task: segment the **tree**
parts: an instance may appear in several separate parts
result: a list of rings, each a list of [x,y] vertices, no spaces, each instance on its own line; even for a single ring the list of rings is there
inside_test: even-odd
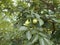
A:
[[[0,0],[0,45],[60,45],[60,34],[59,36],[60,32],[60,0]]]

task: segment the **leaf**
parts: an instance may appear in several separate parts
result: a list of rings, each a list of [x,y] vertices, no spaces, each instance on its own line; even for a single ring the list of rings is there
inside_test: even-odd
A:
[[[58,23],[60,23],[60,19],[58,19],[52,18],[52,20]]]
[[[41,26],[44,24],[44,21],[41,19],[37,19],[39,20],[40,27]]]
[[[48,36],[40,32],[39,34],[41,35],[39,36],[46,37]]]
[[[52,45],[53,43],[53,42],[46,38],[44,38],[45,42],[49,45]]]
[[[30,40],[32,36],[29,30],[27,33],[26,31],[26,36],[28,40]]]
[[[32,44],[36,42],[38,39],[38,35],[36,35],[32,42]]]
[[[27,27],[23,26],[22,26],[18,29],[21,31],[27,30]]]
[[[40,15],[36,13],[34,13],[37,19],[41,18],[40,17]]]
[[[32,45],[32,43],[31,42],[27,42],[27,45]]]
[[[40,37],[39,38],[40,45],[53,45],[53,42],[46,38]]]
[[[44,41],[42,37],[40,37],[39,40],[40,45],[45,45]]]

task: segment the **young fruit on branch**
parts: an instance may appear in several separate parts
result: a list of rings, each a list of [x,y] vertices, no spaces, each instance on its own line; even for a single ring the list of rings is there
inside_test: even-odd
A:
[[[31,22],[27,19],[23,25],[28,26],[30,23]]]
[[[33,23],[35,24],[39,21],[36,19],[37,18],[33,19]]]

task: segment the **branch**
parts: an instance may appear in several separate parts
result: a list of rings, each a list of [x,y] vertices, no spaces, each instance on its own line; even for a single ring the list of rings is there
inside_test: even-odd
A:
[[[54,34],[56,30],[55,29],[55,22],[52,22],[53,27],[52,36]]]

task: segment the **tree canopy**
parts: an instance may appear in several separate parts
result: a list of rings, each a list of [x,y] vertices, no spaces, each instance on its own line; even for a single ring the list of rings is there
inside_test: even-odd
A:
[[[0,0],[0,45],[60,45],[60,0]]]

